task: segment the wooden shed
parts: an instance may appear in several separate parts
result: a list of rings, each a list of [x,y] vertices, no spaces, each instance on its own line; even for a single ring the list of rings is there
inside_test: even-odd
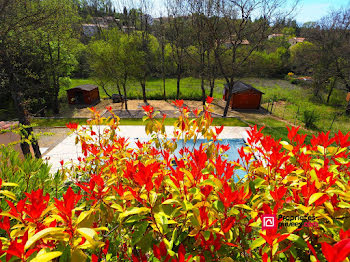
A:
[[[100,98],[98,86],[89,84],[85,85],[83,85],[75,87],[71,89],[67,90],[68,103],[71,104],[86,104],[88,105],[93,104],[100,101]]]
[[[255,88],[248,84],[244,83],[240,81],[236,81],[234,85],[232,90],[232,94],[231,98],[230,105],[232,109],[259,109],[260,107],[263,92]],[[227,84],[225,84],[224,95],[223,97],[225,101],[227,101],[229,88],[228,88]]]

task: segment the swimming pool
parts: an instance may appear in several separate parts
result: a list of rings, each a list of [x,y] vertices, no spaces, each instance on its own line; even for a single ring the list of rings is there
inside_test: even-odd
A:
[[[240,164],[241,162],[240,157],[238,151],[241,147],[246,146],[245,141],[242,139],[223,139],[215,142],[216,144],[229,145],[230,149],[224,153],[227,157],[228,162],[229,161],[236,161],[240,160]],[[184,141],[182,140],[178,140],[178,146],[176,150],[175,149],[175,154],[176,156],[180,156],[179,152],[180,150],[184,145]],[[201,143],[202,144],[207,143],[209,142],[205,139],[198,139],[195,145],[194,149],[199,149]],[[235,170],[235,174],[240,178],[245,176],[246,172],[242,170]],[[194,142],[193,140],[190,140],[186,142],[186,147],[187,147],[191,150],[192,150]],[[235,177],[234,180],[237,181],[237,177]]]
[[[229,161],[236,161],[240,160],[240,164],[241,162],[240,157],[238,151],[241,147],[246,146],[244,139],[221,139],[220,141],[216,141],[215,144],[229,145],[230,149],[223,154],[226,155],[226,159]],[[175,156],[180,157],[179,151],[184,147],[184,140],[178,140],[177,143],[177,148],[174,153],[175,153]],[[194,148],[199,150],[200,145],[206,143],[208,143],[208,140],[204,139],[198,139],[195,144]],[[186,146],[189,150],[193,150],[194,140],[190,140],[186,142]],[[246,176],[246,172],[242,170],[236,170],[235,173],[236,174],[240,177]],[[147,141],[148,140],[142,139],[134,139],[143,142]],[[235,178],[236,182],[237,178]]]
[[[229,145],[230,149],[224,153],[227,155],[227,159],[230,161],[236,161],[240,159],[238,151],[242,146],[245,146],[245,141],[242,139],[223,139],[220,141],[215,142],[216,144]],[[209,142],[205,139],[198,139],[195,145],[194,149],[199,149],[201,143],[202,144],[207,143]],[[178,140],[177,145],[178,143],[178,146],[175,152],[175,153],[178,157],[179,154],[179,150],[184,146],[184,141],[182,140]],[[190,140],[186,142],[186,148],[187,146],[190,150],[193,148],[194,142],[193,140]]]

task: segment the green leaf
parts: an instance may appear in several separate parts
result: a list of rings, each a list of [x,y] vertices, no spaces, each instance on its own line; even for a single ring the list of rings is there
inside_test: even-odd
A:
[[[234,206],[236,207],[240,207],[247,210],[252,210],[250,207],[244,204],[238,204]]]
[[[147,213],[151,210],[150,209],[145,207],[134,207],[130,209],[122,213],[121,212],[120,219],[122,219],[128,216],[133,215]]]
[[[39,255],[32,260],[30,261],[35,262],[47,262],[62,255],[62,252],[58,251],[52,251],[54,252],[50,252],[42,254]]]
[[[250,246],[251,250],[255,249],[256,248],[261,246],[266,242],[264,238],[260,237],[256,239],[255,239]]]
[[[85,262],[87,257],[81,249],[75,249],[73,253],[72,252],[71,261],[69,262]]]
[[[14,193],[7,190],[0,190],[0,194],[2,194],[9,198],[13,200],[16,200],[15,194]]]
[[[112,208],[116,210],[121,213],[123,212],[123,209],[121,205],[114,203],[111,205],[111,209]]]
[[[338,207],[343,208],[350,208],[350,204],[342,201],[338,203]]]
[[[323,193],[315,193],[312,195],[311,196],[309,200],[309,205],[310,205],[316,201],[325,194]]]
[[[174,246],[179,246],[183,241],[187,237],[188,233],[186,230],[185,232],[181,232],[180,234],[174,243],[176,245]]]
[[[91,211],[85,211],[81,213],[77,219],[76,223],[77,225],[79,224],[86,218],[91,214]]]
[[[19,185],[15,183],[7,182],[2,182],[2,187],[7,186],[18,187]]]
[[[224,206],[222,202],[218,200],[217,200],[213,203],[213,207],[220,212],[224,212]]]
[[[193,209],[193,205],[189,202],[186,200],[184,200],[183,203],[183,208],[187,211],[192,210]]]
[[[163,232],[160,233],[164,233],[166,234],[168,230],[168,220],[166,216],[163,212],[159,212],[154,215],[156,222],[160,227],[161,225],[161,229],[163,229]]]
[[[259,188],[262,184],[266,182],[266,180],[261,178],[256,178],[253,182],[256,188]]]
[[[168,199],[161,203],[164,205],[168,205],[167,204],[171,205],[175,204],[179,204],[180,203],[176,200],[171,198],[169,199]]]
[[[63,252],[59,259],[59,262],[63,262],[70,261],[71,259],[71,247],[68,245],[64,247]]]
[[[142,238],[144,235],[146,231],[148,226],[148,222],[147,221],[143,221],[137,226],[133,234],[132,235],[132,246],[133,246],[139,242]]]
[[[78,231],[76,232],[80,233],[83,237],[85,237],[88,242],[93,246],[97,246],[98,242],[94,239],[97,238],[97,234],[96,231],[90,228],[80,228],[76,230]]]
[[[301,247],[302,247],[306,248],[307,246],[307,245],[304,239],[303,239],[299,236],[294,234],[290,234],[287,238],[289,240],[293,242]]]
[[[123,222],[126,224],[133,224],[133,223],[141,221],[146,218],[146,216],[134,215],[129,217]]]
[[[31,247],[35,242],[44,237],[48,235],[53,235],[59,233],[63,233],[64,229],[60,228],[49,227],[49,228],[44,229],[40,231],[28,239],[24,248],[25,248],[25,250]]]

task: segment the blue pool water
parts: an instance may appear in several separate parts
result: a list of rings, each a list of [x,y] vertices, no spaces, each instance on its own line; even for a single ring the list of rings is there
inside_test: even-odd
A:
[[[227,157],[222,160],[226,159],[229,161],[235,161],[240,160],[240,163],[241,162],[238,151],[241,147],[246,145],[243,139],[223,139],[221,140],[216,142],[216,143],[225,145],[229,145],[230,149],[223,154]],[[180,157],[179,151],[184,147],[184,140],[178,140],[177,143],[177,148],[175,151],[175,156]],[[199,150],[200,144],[208,143],[209,142],[205,139],[198,139],[195,144],[194,148]],[[194,149],[193,148],[194,142],[193,140],[188,140],[190,141],[187,141],[185,146],[190,150]],[[242,177],[247,173],[242,170],[236,170],[234,173],[240,177]],[[233,180],[237,181],[237,177]],[[139,141],[145,141],[143,140],[139,139],[141,140]]]
[[[217,141],[216,144],[229,145],[230,149],[224,153],[227,155],[227,159],[230,161],[236,161],[240,158],[238,153],[238,149],[239,149],[243,146],[245,146],[245,143],[243,139],[222,139],[221,141]],[[201,143],[202,144],[207,143],[209,142],[205,139],[198,139],[196,142],[194,149],[199,149]],[[175,153],[178,157],[179,153],[179,151],[184,145],[184,141],[182,140],[178,140],[177,145],[178,143],[178,146],[175,152]],[[194,140],[191,140],[186,142],[186,147],[188,147],[191,151],[192,149],[194,144]]]
[[[226,159],[229,161],[236,161],[240,160],[240,164],[241,162],[240,157],[238,151],[241,147],[246,146],[246,145],[243,139],[222,139],[221,141],[217,141],[216,144],[229,145],[230,149],[223,154],[227,156],[222,160]],[[180,156],[179,152],[181,148],[183,148],[184,144],[184,140],[178,140],[177,145],[178,145],[176,151],[175,150],[175,155],[179,157]],[[205,139],[198,139],[194,147],[195,149],[199,149],[201,143],[202,144],[207,143],[209,142]],[[189,148],[189,150],[192,150],[194,144],[194,140],[191,140],[187,141],[185,146]],[[247,173],[242,170],[236,170],[235,173],[240,177],[242,177]],[[237,181],[237,178],[235,178],[235,181]]]

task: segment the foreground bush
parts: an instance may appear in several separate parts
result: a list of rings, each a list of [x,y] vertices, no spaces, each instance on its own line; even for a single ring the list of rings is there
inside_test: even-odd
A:
[[[118,116],[105,120],[94,111],[95,118],[90,124],[108,124],[97,131],[91,127],[80,127],[72,122],[68,125],[77,135],[76,143],[81,143],[84,157],[72,167],[62,161],[62,171],[71,185],[61,197],[51,198],[40,189],[26,193],[25,199],[11,200],[4,194],[8,208],[1,213],[0,227],[2,231],[1,248],[4,259],[14,261],[180,261],[344,261],[350,253],[349,186],[350,163],[349,158],[350,134],[344,135],[340,132],[331,138],[326,134],[322,133],[312,139],[310,145],[303,144],[306,136],[298,134],[298,128],[290,128],[288,137],[290,142],[276,141],[253,126],[249,132],[248,147],[240,149],[240,163],[230,163],[224,158],[229,146],[215,143],[224,127],[210,127],[212,121],[209,105],[212,99],[208,98],[204,112],[192,111],[198,118],[189,121],[190,110],[180,101],[175,102],[181,114],[175,126],[174,139],[166,137],[164,119],[154,118],[157,113],[149,106],[145,107],[146,132],[153,138],[148,142],[137,141],[135,146],[126,138],[118,136]],[[186,146],[180,150],[179,155],[174,155],[178,139],[197,141],[201,137],[209,142],[199,146],[198,150]],[[263,215],[276,215],[278,227],[265,229],[269,224],[262,225]],[[248,174],[241,179],[235,172],[240,168]],[[0,194],[14,185],[3,182]]]

